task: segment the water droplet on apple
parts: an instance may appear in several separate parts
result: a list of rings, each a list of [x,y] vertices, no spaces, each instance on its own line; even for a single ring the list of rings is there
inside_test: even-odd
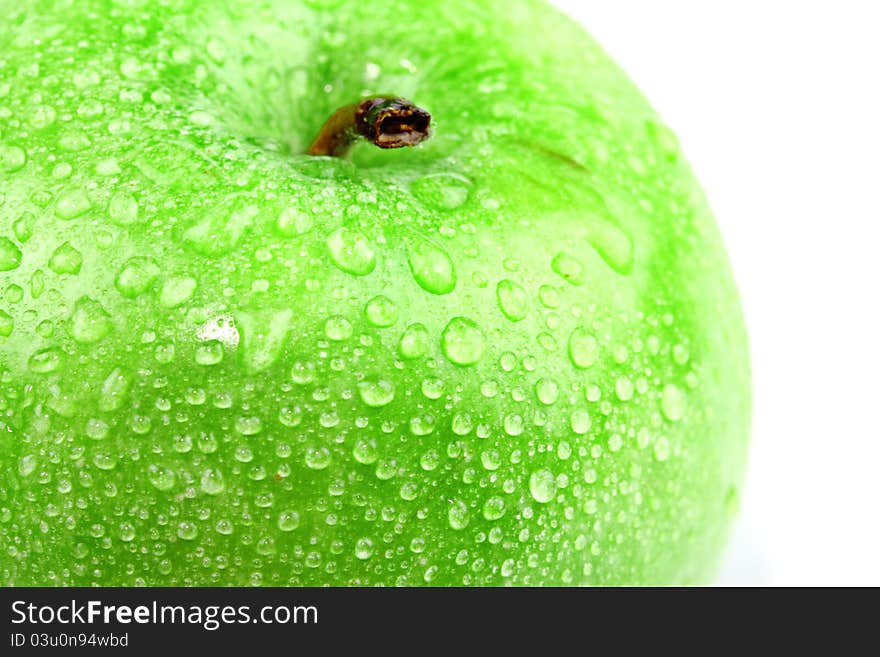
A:
[[[504,500],[500,497],[494,496],[487,499],[482,508],[482,513],[485,519],[492,521],[497,520],[504,516],[506,510]]]
[[[13,317],[0,308],[0,337],[7,337],[11,335],[14,328],[14,321]]]
[[[252,373],[265,371],[279,359],[284,349],[294,315],[294,311],[288,307],[280,310],[240,311],[236,314],[235,320],[228,318],[218,329],[216,337],[223,340],[230,345],[235,345],[238,339],[243,336],[241,356],[248,371]]]
[[[551,260],[551,267],[554,272],[566,281],[572,285],[577,286],[583,285],[585,279],[582,264],[566,252],[560,252]]]
[[[552,405],[557,401],[559,392],[558,384],[554,380],[542,378],[538,380],[535,386],[536,396],[541,403],[547,405]]]
[[[278,217],[276,225],[279,233],[284,236],[288,237],[300,235],[304,234],[311,230],[314,224],[314,220],[311,214],[297,207],[291,206],[281,211]]]
[[[110,199],[108,207],[108,215],[111,221],[116,225],[125,226],[137,223],[139,218],[139,206],[137,200],[130,194],[126,192],[116,192]]]
[[[25,151],[21,148],[17,146],[0,144],[0,170],[10,173],[17,171],[23,168],[27,161],[27,156]]]
[[[177,527],[177,535],[180,539],[189,541],[194,540],[198,534],[198,527],[195,523],[187,521],[181,521]]]
[[[165,492],[171,490],[177,481],[177,477],[172,470],[155,465],[150,465],[147,469],[147,478],[155,489]]]
[[[367,465],[374,463],[379,458],[379,453],[377,443],[374,438],[362,438],[358,439],[352,451],[352,454],[356,461],[362,464]]]
[[[99,452],[94,455],[92,461],[98,469],[106,471],[112,470],[116,467],[118,460],[116,456],[107,453]]]
[[[496,471],[501,465],[502,461],[500,453],[497,450],[491,449],[490,450],[486,450],[481,453],[481,462],[484,468],[489,471]]]
[[[298,528],[300,524],[300,515],[297,511],[288,509],[281,512],[278,517],[277,525],[280,530],[284,532],[290,532]]]
[[[393,383],[386,379],[368,379],[358,383],[357,387],[360,398],[366,405],[375,408],[384,406],[388,404],[394,399],[395,391]]]
[[[305,456],[305,463],[308,468],[315,470],[322,470],[328,467],[331,461],[331,453],[326,447],[320,446],[322,447],[310,447],[306,449]]]
[[[342,341],[350,338],[353,332],[352,324],[345,318],[341,316],[332,316],[326,320],[324,328],[325,334],[330,340],[337,341]]]
[[[83,260],[82,254],[68,242],[66,241],[54,251],[50,257],[48,265],[51,270],[60,275],[69,274],[76,275],[80,272]]]
[[[422,393],[426,398],[434,400],[439,399],[443,394],[445,387],[445,382],[442,380],[434,377],[430,377],[422,380],[421,389]]]
[[[125,375],[120,368],[115,368],[103,382],[98,406],[102,412],[111,412],[119,409],[125,399],[130,384],[129,380]]]
[[[620,401],[628,401],[632,399],[634,391],[634,386],[630,378],[623,376],[617,378],[615,385],[615,391],[617,396]]]
[[[557,486],[555,477],[551,471],[547,469],[542,469],[534,472],[530,475],[529,482],[529,489],[532,497],[536,502],[544,504],[553,500],[557,491]]]
[[[146,292],[158,277],[161,271],[156,261],[148,257],[133,257],[126,262],[114,281],[114,285],[121,295],[127,298],[134,298]]]
[[[215,496],[224,492],[226,486],[224,478],[221,472],[215,469],[210,468],[203,471],[200,481],[200,487],[203,492],[209,495]]]
[[[195,359],[196,363],[205,366],[212,366],[218,364],[223,360],[224,354],[223,344],[217,340],[211,340],[197,347],[195,353]]]
[[[462,500],[453,500],[448,511],[448,521],[451,528],[455,530],[462,530],[467,527],[470,521],[467,505]]]
[[[373,249],[365,236],[357,230],[345,227],[340,227],[327,238],[327,245],[332,262],[342,271],[357,276],[364,276],[370,274],[376,267],[376,258]]]
[[[470,366],[479,361],[483,354],[485,339],[480,327],[472,320],[462,317],[454,317],[445,327],[441,336],[441,348],[443,353],[449,361],[456,365],[463,366]]]
[[[386,328],[392,326],[397,322],[399,315],[398,309],[392,301],[387,297],[383,295],[378,295],[369,300],[365,308],[365,313],[368,320],[372,325],[382,328]]]
[[[18,268],[21,262],[22,254],[19,248],[9,239],[5,237],[0,237],[0,271],[10,271]]]
[[[53,372],[58,368],[61,362],[62,352],[57,347],[51,347],[42,349],[36,351],[30,355],[27,365],[30,370],[35,373],[42,374]]]
[[[655,439],[653,450],[654,457],[657,461],[662,462],[666,461],[670,454],[670,447],[667,437],[662,436]]]
[[[399,341],[398,350],[402,358],[409,360],[419,358],[427,354],[430,347],[430,335],[426,327],[418,322],[410,325],[406,328]]]
[[[634,262],[634,248],[632,239],[621,228],[605,218],[597,217],[587,223],[587,239],[602,259],[611,269],[620,274],[625,275],[631,273]]]
[[[358,559],[363,560],[369,559],[373,553],[373,543],[371,539],[367,538],[361,538],[356,542],[355,551],[355,555]]]
[[[159,303],[163,306],[169,308],[180,306],[191,298],[197,287],[197,283],[195,279],[190,277],[172,277],[166,280],[160,292],[159,299]]]
[[[594,365],[598,358],[599,348],[596,338],[583,327],[577,327],[572,332],[569,339],[568,350],[570,360],[574,366],[580,369],[585,369]]]
[[[58,218],[65,220],[71,220],[85,214],[91,207],[91,201],[84,191],[80,189],[75,189],[62,192],[59,196],[56,203],[55,213]]]
[[[411,190],[415,198],[429,207],[440,210],[452,210],[462,206],[467,200],[470,192],[471,182],[462,176],[448,173],[438,173],[419,178],[412,183]]]
[[[573,432],[579,435],[585,434],[590,430],[592,423],[589,413],[583,409],[578,409],[573,411],[570,418],[570,425]]]
[[[82,344],[91,344],[102,340],[113,328],[110,315],[99,302],[84,295],[76,301],[72,317],[70,321],[70,329],[73,339]]]
[[[529,307],[527,294],[522,286],[508,279],[503,279],[497,284],[496,292],[499,306],[505,316],[510,320],[516,322],[525,318],[528,312]]]
[[[262,420],[257,416],[240,416],[235,421],[235,428],[238,433],[245,436],[250,436],[258,434],[262,431]]]
[[[676,422],[682,419],[685,413],[686,407],[686,400],[684,392],[674,384],[666,384],[663,389],[661,395],[661,410],[665,418],[671,422]]]
[[[454,265],[449,255],[441,248],[423,239],[417,238],[407,241],[407,257],[413,277],[421,288],[433,294],[442,295],[450,293],[455,288],[457,277]]]
[[[30,124],[39,130],[48,127],[54,123],[57,115],[55,109],[48,105],[37,105],[30,113]]]
[[[212,257],[218,257],[233,251],[253,223],[260,210],[257,206],[245,203],[240,199],[232,198],[224,201],[217,207],[213,208],[186,229],[183,234],[183,242],[197,254]]]
[[[524,429],[524,421],[521,415],[517,414],[510,414],[505,416],[503,423],[503,427],[506,434],[513,437],[521,435]]]

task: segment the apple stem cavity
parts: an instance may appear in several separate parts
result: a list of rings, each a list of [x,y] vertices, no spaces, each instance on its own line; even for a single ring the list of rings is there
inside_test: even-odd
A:
[[[419,144],[430,136],[430,113],[407,100],[396,97],[376,96],[338,109],[326,122],[308,149],[307,154],[317,156],[345,157],[358,139],[363,138],[383,149],[407,147]]]

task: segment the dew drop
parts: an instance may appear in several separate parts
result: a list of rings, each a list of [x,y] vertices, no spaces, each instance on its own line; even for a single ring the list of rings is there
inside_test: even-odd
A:
[[[394,399],[395,393],[394,385],[390,380],[384,379],[368,379],[358,383],[357,386],[359,395],[364,404],[370,407],[376,408],[384,406],[388,404]]]
[[[685,413],[686,405],[686,400],[685,395],[680,388],[673,384],[666,384],[662,390],[661,403],[661,411],[669,422],[676,422],[682,419]]]
[[[308,447],[305,454],[305,463],[307,467],[313,470],[322,470],[328,467],[331,461],[331,453],[327,448],[322,446],[322,447]]]
[[[578,409],[573,411],[570,418],[570,425],[573,432],[579,435],[585,434],[590,430],[592,423],[589,413],[583,409]]]
[[[524,422],[522,416],[517,414],[510,414],[505,416],[503,423],[503,427],[506,434],[513,437],[521,435],[524,429]]]
[[[110,199],[108,209],[108,216],[114,224],[121,226],[127,226],[138,222],[139,208],[138,202],[131,194],[124,192],[116,192]]]
[[[594,365],[598,358],[599,347],[596,338],[583,327],[577,327],[572,332],[569,339],[568,350],[570,360],[574,366],[580,369],[585,369]]]
[[[351,453],[357,462],[365,465],[369,465],[377,461],[379,454],[376,439],[363,437],[358,439]]]
[[[341,316],[332,316],[326,320],[324,328],[325,334],[330,340],[337,341],[342,341],[350,338],[353,332],[352,324],[345,318]]]
[[[456,286],[457,278],[453,262],[449,255],[442,249],[424,239],[413,239],[408,242],[407,247],[408,262],[413,276],[419,286],[430,293],[438,295],[449,294]]]
[[[18,268],[21,262],[22,254],[19,248],[9,239],[5,237],[0,237],[0,271],[10,271]]]
[[[61,363],[62,353],[57,347],[51,347],[39,350],[31,354],[28,360],[28,367],[32,372],[42,374],[53,372],[58,368]]]
[[[382,328],[393,326],[398,321],[399,315],[399,311],[393,302],[387,297],[383,295],[378,295],[369,300],[365,308],[365,313],[368,321],[373,325]]]
[[[502,461],[501,456],[497,450],[486,450],[481,453],[481,462],[484,468],[489,471],[496,471],[501,465]]]
[[[356,542],[355,551],[355,555],[358,559],[363,560],[369,559],[373,553],[373,543],[371,539],[367,538],[361,538]]]
[[[327,238],[327,245],[332,262],[342,271],[357,276],[364,276],[369,274],[375,269],[376,263],[375,253],[367,239],[363,234],[356,230],[344,227],[340,227]]]
[[[586,222],[588,240],[602,259],[611,269],[620,274],[625,275],[631,273],[634,262],[634,248],[632,239],[618,226],[607,219],[597,217],[593,220]]]
[[[439,173],[425,176],[416,180],[412,183],[411,190],[415,198],[426,205],[433,208],[446,211],[455,209],[463,205],[468,199],[471,183],[465,178],[456,174],[444,173]]]
[[[192,522],[185,521],[178,523],[177,531],[177,535],[180,539],[190,541],[195,539],[198,534],[198,528],[196,524]]]
[[[127,377],[123,373],[121,369],[115,368],[108,376],[102,384],[98,407],[103,412],[110,412],[120,409],[129,388],[130,383]]]
[[[507,278],[498,283],[496,291],[499,306],[505,316],[510,320],[516,322],[525,318],[528,312],[528,297],[523,287]]]
[[[218,470],[209,468],[203,472],[200,481],[200,489],[206,494],[214,496],[223,493],[226,487],[222,473]]]
[[[83,260],[82,254],[68,242],[65,242],[55,250],[50,257],[48,265],[51,270],[57,274],[61,275],[68,274],[75,275],[80,272]]]
[[[501,497],[493,496],[486,500],[482,508],[482,513],[485,519],[492,521],[500,519],[505,513],[505,502]]]
[[[282,235],[289,236],[301,235],[309,231],[313,226],[313,217],[309,214],[295,207],[287,207],[279,215],[277,221],[278,232]]]
[[[24,150],[18,146],[4,145],[0,144],[0,170],[11,173],[19,170],[25,166],[27,160],[27,156]]]
[[[542,469],[534,472],[530,475],[529,482],[529,488],[531,495],[536,502],[544,504],[553,500],[556,494],[557,488],[555,477],[551,471],[546,469]]]
[[[121,295],[127,298],[134,298],[146,292],[157,279],[161,271],[157,262],[150,257],[132,257],[124,264],[123,268],[115,278],[114,285]]]
[[[85,192],[79,189],[65,191],[60,194],[57,200],[55,210],[56,216],[64,220],[70,220],[80,216],[87,212],[91,207],[91,202]]]
[[[110,316],[100,303],[85,295],[76,301],[70,324],[70,329],[72,337],[81,344],[91,344],[99,341],[106,337],[113,327]]]
[[[541,403],[547,405],[552,405],[557,401],[559,392],[558,384],[554,380],[542,378],[543,379],[538,380],[535,386],[536,396]]]
[[[666,437],[660,436],[654,443],[653,451],[654,457],[657,461],[662,462],[666,461],[668,459],[670,452],[670,448],[668,440]]]
[[[288,509],[281,512],[278,517],[277,525],[280,530],[284,532],[290,532],[298,528],[300,524],[300,515],[297,511]]]
[[[165,492],[171,490],[177,481],[177,477],[172,470],[154,465],[147,467],[147,477],[155,489]]]
[[[454,317],[445,327],[441,336],[441,348],[443,353],[449,361],[456,365],[463,366],[470,366],[479,361],[483,354],[485,338],[477,324],[471,320],[463,317]]]
[[[4,310],[0,309],[0,337],[6,337],[10,336],[14,328],[14,318]]]
[[[452,502],[448,512],[448,521],[451,528],[455,530],[461,530],[467,527],[470,521],[467,505],[462,501],[456,500]]]
[[[403,359],[411,360],[422,357],[428,352],[430,344],[430,335],[426,327],[422,324],[418,323],[408,325],[400,339],[398,350]]]
[[[163,306],[169,308],[180,306],[191,298],[197,286],[196,280],[190,277],[173,277],[166,280],[160,292],[159,303]]]
[[[262,431],[262,420],[257,416],[240,416],[235,421],[235,428],[238,433],[245,436],[250,436],[258,434]]]
[[[615,383],[615,391],[617,396],[620,401],[628,401],[632,399],[634,391],[634,386],[632,382],[628,377],[622,376],[623,377],[618,377]]]
[[[293,428],[301,424],[303,417],[302,409],[298,406],[291,407],[283,407],[279,410],[278,419],[282,425]]]
[[[572,256],[564,252],[559,252],[553,259],[551,263],[551,267],[554,272],[566,281],[572,285],[577,286],[583,285],[585,279],[582,265]]]
[[[440,465],[440,455],[438,451],[431,449],[424,453],[420,458],[420,467],[426,471],[433,471]]]
[[[98,469],[106,471],[113,470],[117,464],[117,458],[113,455],[102,453],[96,453],[92,460],[94,464]]]
[[[212,366],[218,364],[223,360],[224,354],[223,346],[221,342],[217,340],[211,340],[200,345],[196,348],[195,355],[195,360],[197,364],[205,366]]]

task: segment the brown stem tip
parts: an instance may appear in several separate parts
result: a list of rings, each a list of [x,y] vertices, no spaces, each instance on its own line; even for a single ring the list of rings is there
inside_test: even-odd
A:
[[[427,111],[402,98],[388,97],[373,97],[339,109],[329,118],[307,151],[309,155],[344,157],[358,138],[364,138],[380,148],[398,148],[408,146],[415,146],[429,137],[431,116]]]

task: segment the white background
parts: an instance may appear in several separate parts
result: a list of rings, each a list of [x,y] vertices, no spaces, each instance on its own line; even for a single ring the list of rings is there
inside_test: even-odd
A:
[[[577,18],[631,76],[677,134],[712,203],[728,247],[743,300],[751,340],[754,376],[754,412],[750,468],[740,517],[718,584],[732,585],[880,585],[880,205],[880,2],[848,0],[820,1],[556,0],[555,4]]]

